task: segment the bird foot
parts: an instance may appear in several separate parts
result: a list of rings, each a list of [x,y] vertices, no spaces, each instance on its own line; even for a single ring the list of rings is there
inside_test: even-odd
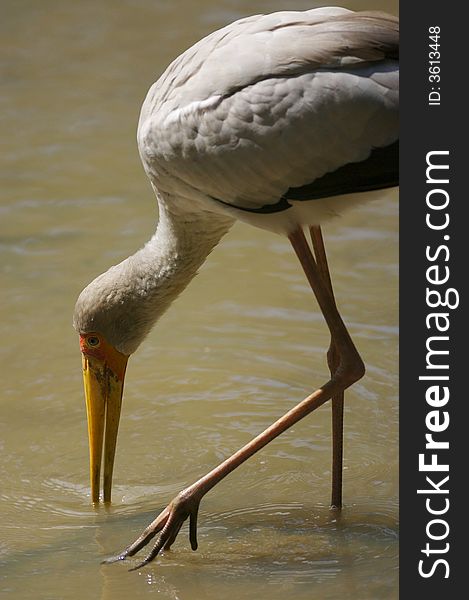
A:
[[[201,497],[193,490],[186,489],[179,493],[148,527],[144,530],[140,536],[122,552],[117,555],[104,560],[102,564],[109,564],[127,559],[135,554],[152,540],[159,533],[157,540],[150,552],[143,560],[129,570],[137,570],[149,563],[163,550],[168,550],[174,542],[184,522],[189,516],[189,538],[192,550],[196,550],[198,546],[197,539],[197,518]]]

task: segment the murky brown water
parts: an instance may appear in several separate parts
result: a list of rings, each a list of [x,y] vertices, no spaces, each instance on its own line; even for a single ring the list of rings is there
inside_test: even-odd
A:
[[[173,549],[139,573],[128,573],[122,565],[101,566],[99,560],[125,546],[181,488],[214,466],[325,380],[325,351],[328,335],[287,240],[238,224],[209,259],[205,267],[129,363],[115,474],[114,504],[110,510],[93,510],[89,500],[87,439],[78,344],[70,322],[77,292],[95,275],[138,248],[152,234],[156,221],[155,203],[139,161],[134,139],[139,108],[148,88],[172,58],[204,34],[240,16],[288,7],[308,8],[313,2],[218,0],[141,0],[81,2],[3,0],[0,25],[1,73],[0,115],[2,132],[0,251],[2,282],[1,324],[0,469],[1,474],[0,595],[24,599],[139,598],[159,594],[160,598],[191,600],[210,598],[380,599],[397,597],[397,196],[395,191],[328,226],[325,231],[337,296],[346,321],[368,366],[367,376],[347,394],[346,412],[345,508],[340,518],[329,511],[330,477],[330,408],[325,406],[281,437],[214,489],[203,502],[199,522],[199,552],[191,553],[184,529]],[[342,2],[353,8],[369,6],[397,11],[397,2]]]

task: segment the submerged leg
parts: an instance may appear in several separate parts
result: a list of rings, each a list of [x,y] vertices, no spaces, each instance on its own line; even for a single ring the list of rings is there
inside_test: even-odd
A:
[[[325,284],[302,229],[298,229],[288,236],[291,243],[313,290],[330,331],[332,342],[339,358],[338,363],[330,380],[243,447],[203,477],[180,493],[143,532],[139,537],[120,554],[104,562],[112,562],[124,559],[135,554],[159,533],[157,541],[148,555],[133,569],[137,569],[153,560],[162,549],[167,549],[174,541],[184,521],[190,517],[190,541],[192,549],[197,549],[196,527],[199,504],[204,495],[226,476],[267,444],[307,415],[341,392],[363,376],[364,372],[364,365],[352,341],[338,312],[327,285]]]
[[[342,485],[343,463],[343,423],[344,401],[344,392],[341,390],[338,394],[332,397],[332,482],[331,507],[339,510],[342,506]],[[310,231],[313,247],[318,269],[325,285],[327,286],[332,302],[335,302],[331,278],[329,270],[321,228],[318,226],[311,226]],[[338,352],[331,337],[331,343],[327,355],[327,360],[331,375],[333,376],[339,364],[339,359]]]

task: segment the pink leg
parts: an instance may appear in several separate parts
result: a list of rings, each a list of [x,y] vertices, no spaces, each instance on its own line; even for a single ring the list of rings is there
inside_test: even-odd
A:
[[[363,376],[364,372],[364,365],[347,331],[313,256],[302,229],[298,229],[288,236],[316,297],[331,334],[332,344],[337,350],[339,361],[330,380],[230,457],[192,485],[182,491],[178,495],[143,532],[136,540],[117,556],[103,562],[114,562],[134,555],[159,533],[156,543],[148,555],[133,569],[137,569],[153,560],[162,549],[168,549],[174,541],[184,521],[190,519],[190,541],[193,551],[197,548],[196,526],[199,504],[204,495],[236,468],[271,441],[328,400],[336,396]]]
[[[332,484],[331,507],[337,509],[341,509],[342,505],[342,484],[343,462],[343,423],[344,401],[344,390],[332,397]],[[327,261],[322,233],[320,226],[312,226],[310,232],[315,256],[318,268],[324,284],[326,285],[332,300],[335,303],[331,279]],[[327,355],[327,360],[331,375],[333,376],[340,363],[340,357],[331,337],[331,343]]]

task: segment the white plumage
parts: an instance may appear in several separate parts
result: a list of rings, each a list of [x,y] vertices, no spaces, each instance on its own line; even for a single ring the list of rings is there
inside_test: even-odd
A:
[[[367,17],[339,8],[325,8],[300,13],[286,12],[243,19],[208,36],[176,59],[150,90],[142,108],[138,131],[139,150],[146,171],[161,195],[170,194],[191,200],[195,210],[202,208],[224,213],[263,228],[287,234],[298,224],[316,224],[354,202],[338,201],[338,211],[331,202],[306,204],[294,201],[292,210],[258,218],[255,213],[231,208],[255,209],[276,203],[289,188],[303,186],[346,164],[366,160],[372,149],[388,146],[398,138],[398,62],[394,59],[386,59],[384,50],[369,41],[373,36],[392,37],[394,21],[369,13]]]

